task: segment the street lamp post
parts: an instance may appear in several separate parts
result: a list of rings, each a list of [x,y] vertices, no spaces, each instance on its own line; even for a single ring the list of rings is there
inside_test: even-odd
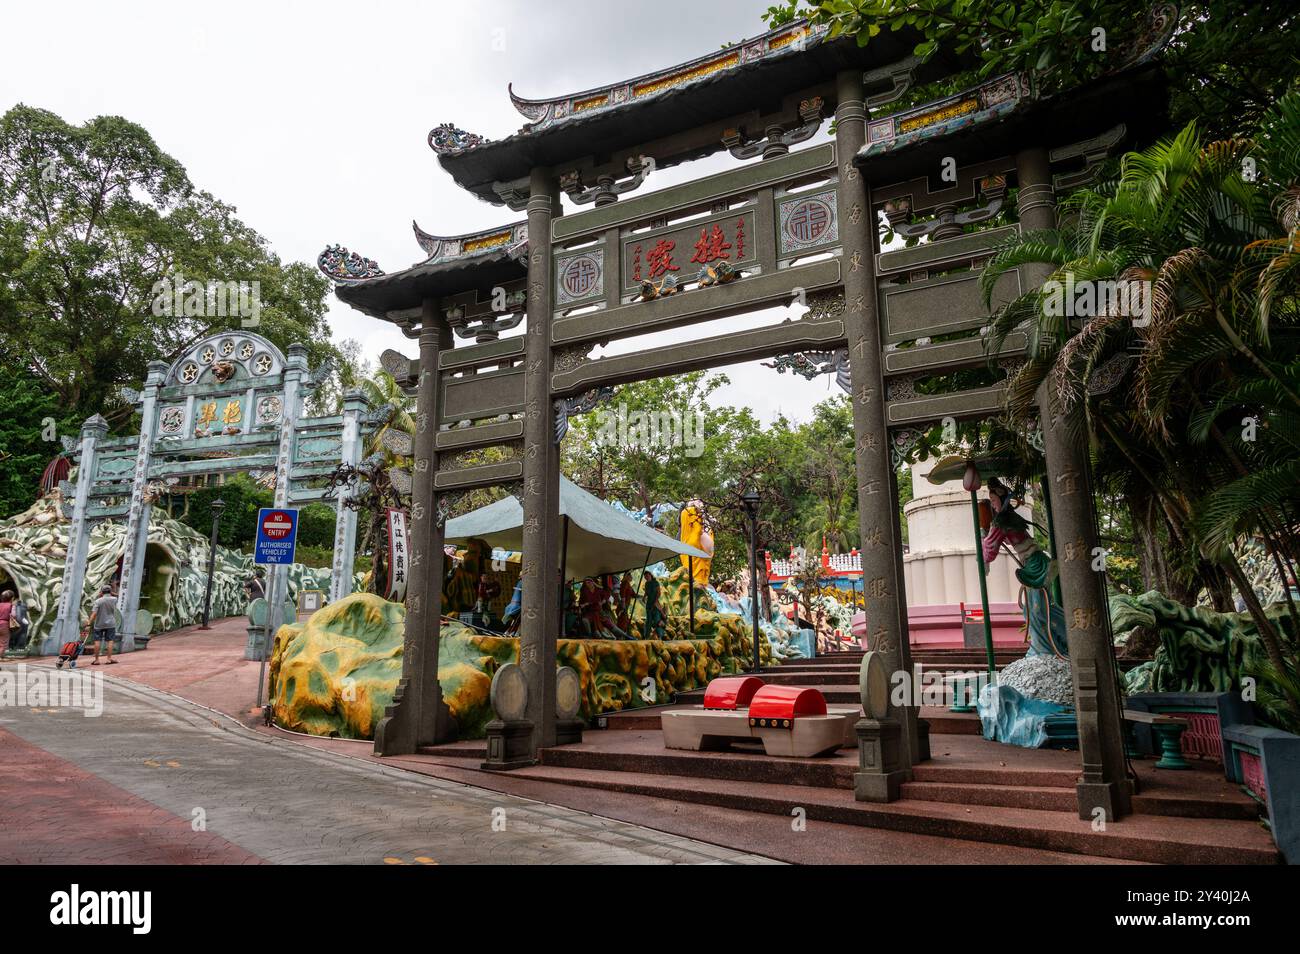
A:
[[[219,520],[225,506],[224,500],[217,498],[211,502],[212,524],[204,604],[203,621],[200,629],[210,629],[210,608],[215,562],[215,557],[218,541],[218,532]]]
[[[741,499],[748,519],[749,529],[751,614],[753,659],[753,670],[756,674],[761,668],[760,650],[759,643],[760,637],[758,604],[759,604],[757,565],[757,523],[759,496],[754,490],[747,490]]]

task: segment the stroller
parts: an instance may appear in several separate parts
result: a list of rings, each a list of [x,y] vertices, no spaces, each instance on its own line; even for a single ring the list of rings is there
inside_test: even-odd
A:
[[[89,635],[88,629],[81,632],[79,639],[63,643],[56,664],[56,668],[62,668],[65,662],[70,662],[69,668],[75,668],[78,657],[82,654]]]

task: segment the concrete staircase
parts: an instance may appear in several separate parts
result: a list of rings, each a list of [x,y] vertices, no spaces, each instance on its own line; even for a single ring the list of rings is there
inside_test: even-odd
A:
[[[1078,816],[1075,788],[1080,771],[1077,752],[1015,749],[982,740],[975,714],[957,714],[940,707],[922,707],[922,716],[931,722],[931,761],[915,767],[899,801],[888,804],[856,802],[852,791],[858,752],[848,749],[817,759],[773,758],[743,743],[726,752],[692,752],[664,749],[660,727],[663,706],[609,714],[578,744],[542,750],[540,764],[508,773],[509,778],[666,799],[674,802],[786,816],[799,807],[810,819],[987,844],[991,862],[1002,845],[1139,863],[1276,864],[1281,860],[1270,835],[1259,823],[1259,806],[1224,778],[1216,765],[1203,764],[1186,773],[1154,770],[1150,761],[1136,763],[1142,792],[1134,798],[1134,814],[1099,831]],[[816,686],[833,702],[857,702],[860,653],[844,653],[790,664],[761,673],[769,683]],[[945,671],[981,671],[987,662],[983,654],[955,650],[926,653],[920,663]],[[423,748],[423,753],[458,762],[472,759],[474,767],[486,756],[483,742]],[[703,692],[681,694],[676,704],[699,703]],[[999,668],[1020,654],[998,653]]]

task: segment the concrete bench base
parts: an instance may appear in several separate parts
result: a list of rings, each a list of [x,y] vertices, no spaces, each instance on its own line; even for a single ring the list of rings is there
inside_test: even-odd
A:
[[[706,710],[701,707],[666,711],[660,716],[665,747],[695,751],[716,751],[726,749],[732,741],[740,739],[756,739],[763,743],[765,754],[771,756],[810,757],[834,751],[842,747],[856,747],[857,741],[854,725],[861,716],[860,706],[828,706],[827,715],[802,715],[792,720],[789,728],[782,726],[750,726],[748,710]]]

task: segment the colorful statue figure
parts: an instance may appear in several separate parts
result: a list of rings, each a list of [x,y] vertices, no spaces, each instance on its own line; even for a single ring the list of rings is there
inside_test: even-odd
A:
[[[500,595],[501,587],[498,581],[487,572],[481,572],[477,589],[477,597],[475,605],[475,613],[485,613],[491,601]]]
[[[619,586],[616,613],[616,619],[618,627],[631,638],[631,607],[636,595],[631,576],[630,571],[626,571],[622,577]]]
[[[503,613],[502,620],[504,627],[504,633],[508,636],[517,633],[521,619],[523,584],[521,576],[515,584],[511,598]]]
[[[561,636],[575,638],[580,635],[579,617],[575,600],[574,588],[571,583],[565,582],[561,588],[563,628]]]
[[[643,639],[666,639],[666,619],[660,601],[661,585],[647,569],[643,574],[644,599],[645,607],[645,624],[643,632]]]
[[[602,619],[601,602],[601,590],[595,581],[589,578],[583,580],[578,599],[578,628],[584,638],[601,638]]]
[[[681,541],[703,551],[711,556],[714,552],[714,539],[712,533],[703,520],[703,503],[698,498],[688,502],[681,512],[680,520],[681,526],[679,537]],[[712,559],[693,558],[681,556],[682,565],[692,573],[695,585],[699,587],[708,587]]]
[[[990,528],[983,539],[983,554],[986,565],[992,565],[1004,543],[1010,546],[1021,565],[1014,573],[1022,586],[1026,601],[1022,608],[1029,631],[1030,645],[1027,655],[1052,654],[1062,657],[1069,656],[1065,619],[1062,607],[1050,597],[1050,585],[1056,574],[1055,561],[1034,541],[1028,522],[1016,512],[1017,502],[1008,488],[995,478],[988,480],[989,502],[993,514]]]
[[[463,557],[459,565],[454,565],[444,583],[443,590],[443,612],[450,614],[473,611],[478,598],[480,577],[488,568],[491,550],[485,540],[473,538],[467,542]]]
[[[614,576],[610,573],[600,577],[600,593],[601,627],[603,634],[618,639],[629,639],[630,635],[625,628],[619,625],[616,610],[616,598],[617,590]]]

